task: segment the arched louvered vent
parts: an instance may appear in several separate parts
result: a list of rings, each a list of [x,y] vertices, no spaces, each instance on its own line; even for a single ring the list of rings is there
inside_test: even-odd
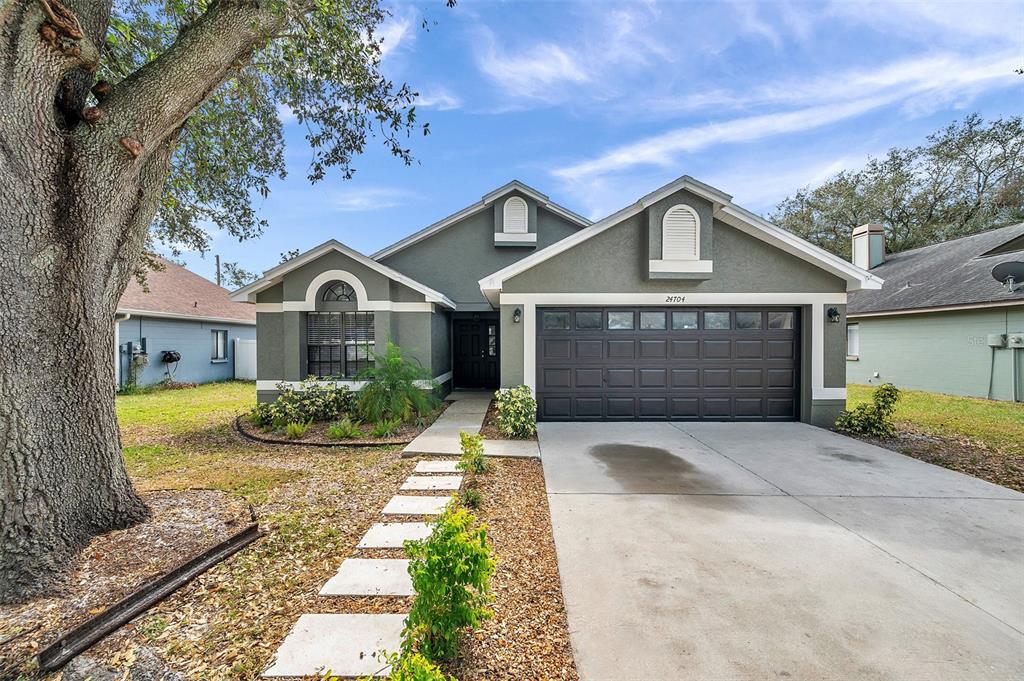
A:
[[[689,206],[680,204],[672,207],[666,213],[663,219],[662,232],[662,260],[699,260],[699,215]]]
[[[527,233],[528,229],[528,209],[525,200],[519,197],[511,197],[505,202],[503,212],[503,231],[506,233]]]

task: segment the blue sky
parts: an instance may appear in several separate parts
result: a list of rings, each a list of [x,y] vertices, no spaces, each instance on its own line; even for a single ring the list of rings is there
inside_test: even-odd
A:
[[[333,237],[367,254],[466,206],[515,177],[570,209],[598,219],[681,174],[688,174],[720,188],[748,209],[767,214],[786,195],[893,147],[919,144],[927,134],[973,111],[992,119],[1024,111],[1024,77],[1012,73],[1024,63],[1024,3],[708,2],[481,2],[461,0],[455,9],[446,9],[442,0],[390,4],[393,15],[383,27],[385,74],[418,90],[420,119],[430,122],[432,135],[410,140],[418,163],[406,168],[375,143],[357,162],[353,181],[333,175],[314,186],[305,179],[310,154],[298,124],[285,120],[288,178],[273,184],[271,195],[257,205],[271,225],[261,238],[241,243],[226,234],[215,234],[209,254],[183,254],[194,271],[213,279],[213,253],[257,272],[274,266],[283,250],[307,249]]]

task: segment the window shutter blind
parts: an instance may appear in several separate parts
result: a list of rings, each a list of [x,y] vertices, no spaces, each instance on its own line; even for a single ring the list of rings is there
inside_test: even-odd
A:
[[[307,345],[329,345],[342,343],[341,322],[341,313],[323,313],[309,312],[308,316],[307,331]]]
[[[663,221],[662,246],[664,260],[694,260],[699,258],[698,247],[699,221],[696,213],[687,206],[678,205],[673,207],[666,212]]]
[[[372,313],[345,313],[344,328],[344,335],[346,344],[373,344],[374,340],[374,319]]]
[[[504,204],[503,232],[508,233],[527,233],[528,229],[528,210],[526,202],[521,197],[511,197]]]

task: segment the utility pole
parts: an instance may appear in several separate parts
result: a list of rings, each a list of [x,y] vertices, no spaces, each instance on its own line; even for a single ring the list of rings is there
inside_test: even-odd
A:
[[[221,256],[215,255],[216,278],[216,282],[217,286],[222,286],[222,281],[220,257]]]

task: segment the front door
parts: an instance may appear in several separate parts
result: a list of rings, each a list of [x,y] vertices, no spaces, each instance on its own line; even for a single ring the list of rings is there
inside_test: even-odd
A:
[[[467,318],[456,318],[453,322],[454,349],[453,358],[454,374],[453,379],[455,388],[488,389],[495,389],[499,386],[498,315],[482,314]]]

